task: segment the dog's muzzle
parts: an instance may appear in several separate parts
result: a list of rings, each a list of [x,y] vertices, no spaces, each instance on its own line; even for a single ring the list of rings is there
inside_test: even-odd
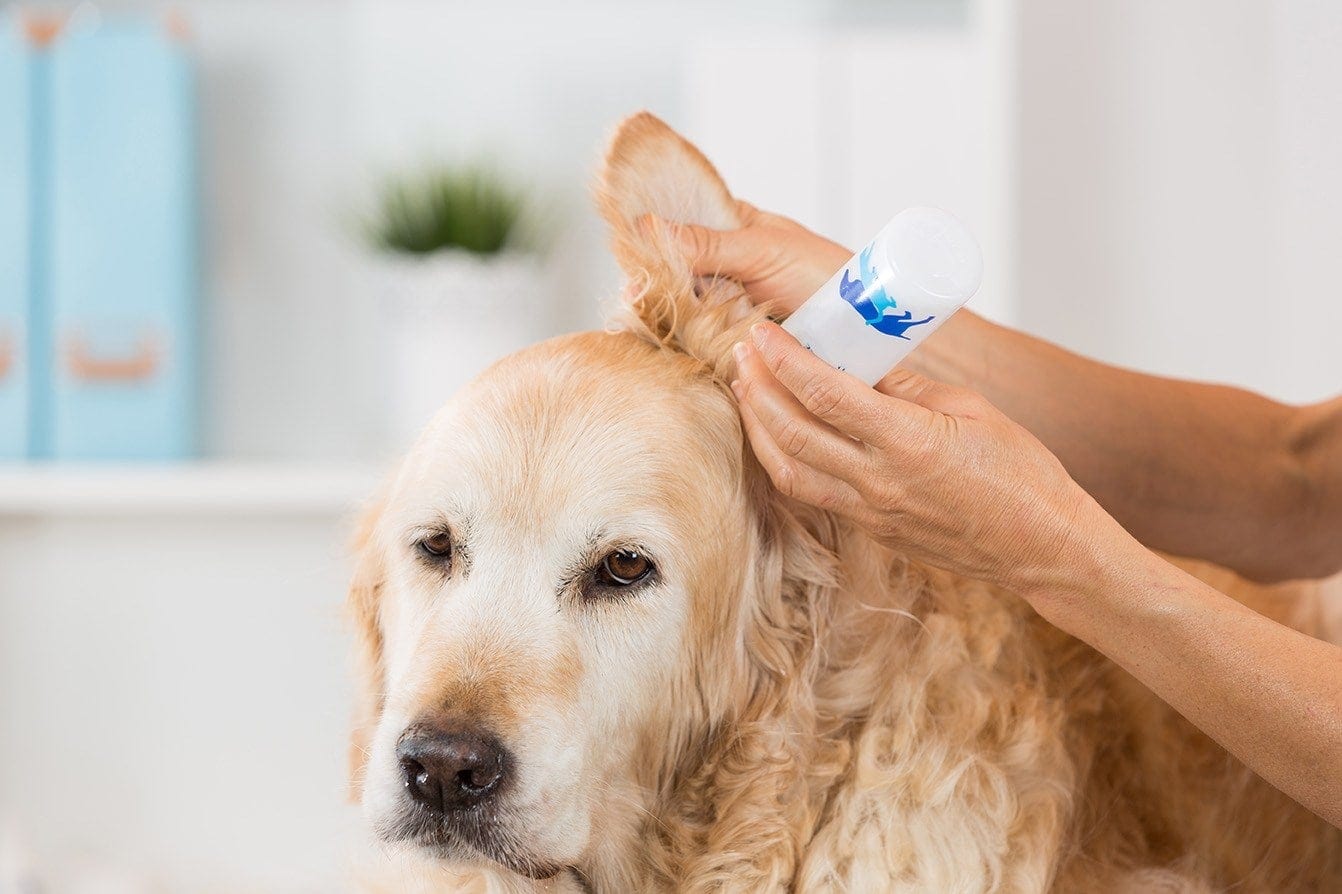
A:
[[[398,820],[382,830],[385,838],[411,841],[445,860],[490,860],[514,872],[538,879],[549,878],[565,868],[560,864],[535,858],[518,850],[518,837],[508,831],[507,794],[514,781],[515,761],[510,751],[485,730],[466,728],[445,729],[418,723],[405,731],[395,749],[408,804]]]

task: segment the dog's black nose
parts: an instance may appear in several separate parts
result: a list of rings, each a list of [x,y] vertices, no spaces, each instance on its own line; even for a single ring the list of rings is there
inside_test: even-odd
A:
[[[486,802],[496,795],[506,778],[509,761],[506,751],[491,737],[472,732],[423,732],[414,733],[402,739],[396,748],[406,785],[412,798],[428,809],[440,813],[469,809]]]

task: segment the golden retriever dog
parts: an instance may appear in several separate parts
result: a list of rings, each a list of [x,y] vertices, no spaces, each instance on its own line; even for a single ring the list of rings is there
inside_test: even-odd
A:
[[[611,331],[562,336],[503,359],[454,397],[420,436],[366,521],[350,603],[360,637],[362,698],[352,753],[364,812],[380,843],[368,886],[385,891],[1129,891],[1342,891],[1342,835],[1257,778],[1096,652],[1044,623],[1014,595],[913,562],[834,516],[776,492],[746,446],[731,391],[731,347],[759,317],[734,281],[694,278],[658,228],[638,225],[645,213],[727,229],[739,224],[735,202],[707,159],[655,117],[640,113],[619,125],[604,164],[598,199],[629,282],[622,318]],[[1252,596],[1281,616],[1303,621],[1317,606],[1300,589]]]

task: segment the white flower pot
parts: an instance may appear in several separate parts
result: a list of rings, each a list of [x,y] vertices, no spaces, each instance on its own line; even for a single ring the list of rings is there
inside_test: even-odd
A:
[[[484,257],[453,249],[428,255],[381,255],[373,263],[374,298],[383,309],[386,380],[386,432],[392,447],[405,448],[450,396],[494,361],[551,334],[551,295],[543,266],[532,256],[513,252]]]

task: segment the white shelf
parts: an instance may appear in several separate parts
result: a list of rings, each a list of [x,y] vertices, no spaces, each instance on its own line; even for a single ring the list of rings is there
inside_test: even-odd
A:
[[[339,515],[353,511],[372,494],[384,470],[373,466],[292,462],[250,463],[205,461],[168,465],[94,465],[32,464],[0,465],[0,517],[67,515],[123,516],[128,515]]]

